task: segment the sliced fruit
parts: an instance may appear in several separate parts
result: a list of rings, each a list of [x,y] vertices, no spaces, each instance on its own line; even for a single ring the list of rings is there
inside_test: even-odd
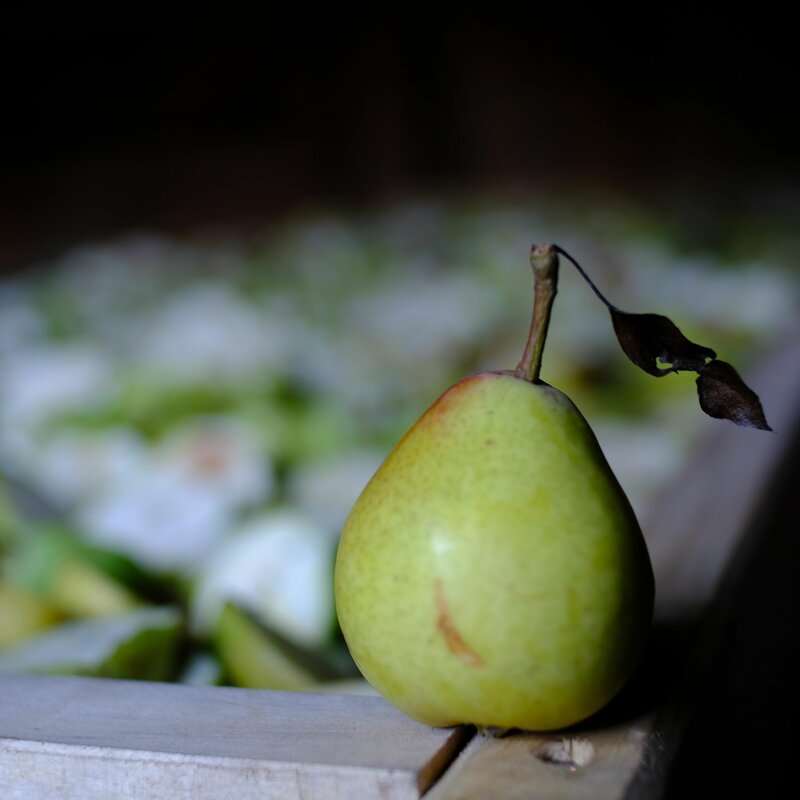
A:
[[[335,627],[332,582],[335,541],[328,531],[311,517],[289,509],[280,509],[264,513],[248,521],[223,543],[196,585],[190,608],[193,632],[205,637],[216,627],[223,604],[230,601],[247,610],[266,626],[300,647],[311,649],[321,648],[331,640]]]

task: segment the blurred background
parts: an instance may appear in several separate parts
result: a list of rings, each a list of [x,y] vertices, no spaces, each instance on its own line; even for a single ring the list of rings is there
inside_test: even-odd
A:
[[[515,366],[530,311],[529,247],[533,241],[557,241],[581,261],[614,302],[629,310],[666,312],[690,338],[713,347],[743,372],[797,324],[800,190],[797,55],[785,21],[679,8],[651,10],[652,18],[500,8],[453,12],[269,6],[258,20],[210,3],[117,5],[113,16],[33,3],[0,11],[0,467],[0,667],[284,688],[351,682],[355,674],[335,625],[330,573],[336,540],[350,505],[391,445],[445,387],[470,370]],[[637,372],[618,351],[605,311],[572,271],[564,270],[543,377],[568,392],[588,417],[637,512],[642,512],[715,424],[699,413],[690,375],[656,381]]]
[[[683,7],[661,10],[653,21],[631,15],[500,7],[454,13],[432,10],[385,13],[364,5],[323,10],[270,4],[257,19],[208,3],[158,5],[144,2],[101,15],[44,3],[4,9],[0,21],[4,120],[0,137],[1,255],[5,264],[26,262],[40,250],[135,226],[177,229],[262,221],[316,204],[365,206],[426,191],[541,190],[551,203],[569,204],[569,190],[590,187],[622,193],[681,215],[681,237],[712,244],[727,237],[723,211],[769,216],[797,211],[798,151],[797,62],[788,27],[776,16],[739,17]]]

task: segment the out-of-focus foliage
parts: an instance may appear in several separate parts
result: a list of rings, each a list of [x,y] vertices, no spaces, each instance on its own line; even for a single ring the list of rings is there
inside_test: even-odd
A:
[[[723,358],[742,366],[798,318],[798,283],[784,263],[793,246],[779,232],[757,260],[744,244],[759,237],[740,224],[724,254],[676,246],[675,231],[640,211],[606,203],[576,212],[534,201],[509,204],[419,202],[356,217],[331,215],[288,221],[257,234],[176,239],[148,234],[87,246],[0,284],[0,467],[53,505],[63,523],[57,529],[24,521],[0,484],[0,626],[9,658],[23,645],[32,648],[38,668],[146,677],[135,651],[159,652],[157,677],[266,686],[352,675],[335,623],[330,579],[336,540],[350,506],[389,448],[440,392],[470,370],[514,367],[528,327],[532,290],[528,255],[532,242],[558,242],[579,259],[611,301],[623,308],[669,314],[690,339],[706,342]],[[586,415],[638,511],[687,458],[699,432],[716,423],[698,413],[692,377],[674,374],[657,381],[639,372],[620,354],[606,312],[576,274],[564,268],[541,376],[571,395]],[[110,632],[93,665],[73,660],[70,649],[88,635],[75,621]],[[169,605],[181,622],[154,637],[146,634],[150,604]],[[60,623],[45,643],[36,645],[42,628]],[[125,659],[112,656],[129,636]]]

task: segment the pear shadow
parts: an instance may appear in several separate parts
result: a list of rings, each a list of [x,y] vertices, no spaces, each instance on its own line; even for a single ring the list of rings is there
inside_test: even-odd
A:
[[[700,616],[654,622],[641,661],[621,691],[602,709],[575,727],[587,732],[627,724],[655,713],[662,713],[667,706],[674,715],[688,709],[688,703],[681,700],[682,688],[695,668],[696,652],[704,624]]]

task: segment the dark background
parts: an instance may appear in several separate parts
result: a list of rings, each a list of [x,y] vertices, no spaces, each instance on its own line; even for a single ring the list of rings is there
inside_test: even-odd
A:
[[[763,14],[756,18],[685,8],[650,8],[648,16],[596,14],[569,5],[561,12],[503,7],[447,13],[405,6],[265,7],[256,19],[229,5],[121,3],[111,13],[32,3],[0,12],[2,123],[0,127],[0,268],[13,267],[86,238],[142,226],[181,230],[207,225],[246,225],[311,205],[362,207],[423,191],[568,191],[585,185],[620,192],[646,202],[685,203],[690,210],[778,202],[797,208],[800,124],[795,46],[787,20]]]

